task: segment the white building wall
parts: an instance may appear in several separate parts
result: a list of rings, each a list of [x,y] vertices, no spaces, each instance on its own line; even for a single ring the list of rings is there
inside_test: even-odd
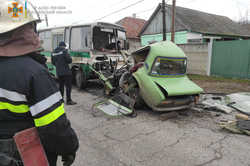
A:
[[[187,71],[190,74],[192,74],[207,75],[208,71],[209,60],[208,49],[208,44],[206,43],[204,44],[188,44],[178,45],[184,52],[186,55],[188,59],[188,62]]]
[[[187,43],[202,43],[203,41],[203,39],[202,34],[190,32],[187,32]]]

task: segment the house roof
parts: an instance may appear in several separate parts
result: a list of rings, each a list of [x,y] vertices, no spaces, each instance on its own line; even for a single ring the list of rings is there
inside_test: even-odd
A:
[[[127,34],[127,38],[138,38],[139,33],[146,22],[146,20],[138,18],[130,17],[126,17],[122,19],[119,21],[115,23],[118,24],[124,27],[126,31]]]
[[[250,23],[246,23],[248,24],[242,24],[243,28],[244,26],[249,32],[250,30]]]
[[[201,11],[190,9],[176,6],[176,31],[187,30],[193,32],[197,32],[205,34],[220,35],[236,36],[249,37],[250,35],[250,31],[249,31],[245,28],[239,24],[233,21],[227,17],[203,12]],[[161,9],[161,5],[160,3],[148,21],[144,26],[139,35],[142,35],[149,25],[154,18]],[[172,6],[170,5],[166,5],[166,11],[170,16],[172,11]]]

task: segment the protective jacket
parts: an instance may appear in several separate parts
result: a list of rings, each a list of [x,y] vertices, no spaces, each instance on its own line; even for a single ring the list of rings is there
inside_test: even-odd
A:
[[[75,153],[79,147],[78,139],[67,118],[64,110],[64,106],[61,95],[57,88],[55,81],[50,76],[46,68],[29,56],[14,57],[8,58],[0,57],[0,138],[5,139],[12,138],[15,133],[31,127],[37,127],[42,143],[47,153],[54,153],[58,155],[65,155]]]
[[[63,76],[72,75],[72,73],[69,67],[69,64],[72,63],[72,59],[68,53],[68,52],[65,48],[59,47],[57,47],[54,51],[52,55],[52,64],[56,66],[56,67],[57,76]]]

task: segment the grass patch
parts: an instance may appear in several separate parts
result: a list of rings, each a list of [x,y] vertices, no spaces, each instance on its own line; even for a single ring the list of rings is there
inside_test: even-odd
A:
[[[202,75],[188,74],[188,77],[192,80],[198,80],[209,81],[224,82],[229,82],[242,83],[246,83],[250,84],[250,79],[244,79],[232,78],[228,78],[217,76],[206,76]]]

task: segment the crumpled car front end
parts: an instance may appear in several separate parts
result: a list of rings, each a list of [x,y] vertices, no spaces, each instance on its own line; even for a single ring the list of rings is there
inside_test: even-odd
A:
[[[193,105],[192,104],[197,102],[199,98],[199,95],[202,91],[202,89],[195,84],[186,77],[181,77],[183,78],[178,78],[173,81],[174,80],[163,80],[168,83],[163,83],[158,80],[159,81],[154,81],[154,82],[160,90],[164,97],[160,102],[155,105],[152,105],[152,108],[157,111],[168,111],[179,110],[188,108]]]
[[[188,108],[194,103],[198,101],[199,95],[203,90],[197,85],[190,80],[187,76],[176,77],[164,78],[153,77],[146,74],[144,68],[142,68],[133,74],[139,85],[140,89],[140,95],[148,106],[154,110],[157,111],[167,111],[180,110]]]

